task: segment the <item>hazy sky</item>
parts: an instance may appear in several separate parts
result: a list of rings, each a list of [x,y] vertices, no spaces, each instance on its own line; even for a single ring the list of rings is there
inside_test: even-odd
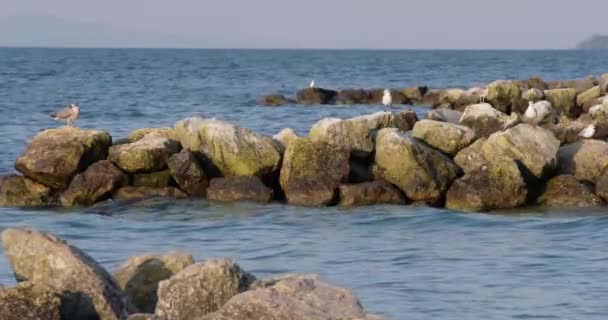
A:
[[[608,12],[608,0],[359,0],[116,0],[91,1],[75,0],[0,0],[0,18],[25,13],[35,13],[110,25],[122,30],[152,34],[176,35],[195,40],[198,46],[328,48],[571,48],[579,41],[595,33],[606,32],[606,16]]]

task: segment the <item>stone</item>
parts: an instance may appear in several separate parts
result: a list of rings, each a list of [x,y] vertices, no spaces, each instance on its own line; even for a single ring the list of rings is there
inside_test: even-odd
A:
[[[130,299],[139,312],[150,313],[154,313],[158,299],[157,292],[159,282],[168,279],[194,263],[193,257],[189,254],[181,252],[172,252],[165,255],[149,254],[132,257],[123,263],[113,274],[114,278],[120,287]]]
[[[83,171],[91,164],[107,158],[108,149],[113,141],[108,133],[94,130],[86,130],[70,127],[45,130],[34,137],[23,154],[16,160],[15,168],[25,176],[32,180],[58,190],[65,190],[74,176]]]
[[[362,206],[382,204],[406,204],[406,199],[399,189],[386,182],[376,181],[368,182],[353,184],[344,184],[340,186],[339,190],[340,206]]]
[[[591,88],[597,85],[597,79],[592,76],[587,78],[568,80],[548,81],[548,89],[567,89],[571,88],[575,90],[576,94],[579,94],[586,91]]]
[[[482,138],[475,141],[474,143],[458,152],[454,158],[454,162],[460,167],[465,174],[471,173],[476,170],[489,163],[489,162],[483,155],[482,147],[485,142],[488,138]]]
[[[488,86],[488,93],[486,100],[496,109],[504,113],[509,114],[514,111],[523,112],[527,104],[523,99],[521,90],[518,84],[512,81],[499,80],[492,83]]]
[[[178,122],[175,127],[181,143],[184,148],[210,161],[223,177],[240,176],[261,176],[273,173],[280,167],[281,157],[280,146],[270,137],[257,134],[248,129],[242,128],[229,123],[213,119],[204,119],[197,117],[192,117]],[[204,170],[210,176],[208,169]]]
[[[472,105],[466,108],[460,120],[460,124],[468,127],[474,130],[479,137],[487,137],[495,132],[502,131],[517,125],[520,121],[519,116],[515,113],[508,116],[492,107],[490,104],[485,103],[481,104]]]
[[[512,160],[508,159],[500,159],[476,169],[455,181],[447,192],[446,201],[446,208],[468,212],[480,212],[498,209],[506,209],[519,207],[526,203],[527,191],[527,186],[516,163]]]
[[[569,144],[581,140],[580,133],[586,127],[591,123],[585,119],[581,119],[581,118],[574,120],[569,119],[567,116],[561,115],[559,121],[555,124],[549,124],[544,126],[549,129],[562,144]]]
[[[133,314],[128,317],[127,320],[165,320],[165,319],[159,316],[157,316],[153,314],[137,313],[138,314]]]
[[[313,125],[310,130],[309,134],[309,138],[314,141],[324,142],[364,156],[368,155],[373,151],[374,146],[368,125],[365,121],[344,120],[336,118],[324,118]]]
[[[602,74],[599,79],[599,84],[602,94],[604,94],[604,95],[608,93],[608,73],[604,74]]]
[[[32,207],[49,205],[55,202],[51,188],[45,186],[25,177],[14,175],[10,175],[6,176],[0,176],[0,207]]]
[[[282,95],[267,95],[260,97],[257,101],[258,106],[259,105],[268,106],[280,106],[292,103],[292,101]]]
[[[418,104],[424,103],[423,102],[424,96],[428,90],[428,87],[424,86],[420,86],[416,87],[410,87],[401,89],[400,91],[407,99],[411,101],[411,103]]]
[[[597,140],[587,139],[560,147],[558,154],[559,170],[560,174],[572,175],[579,180],[585,180],[594,182],[605,173],[608,163],[608,143],[603,141]]]
[[[602,95],[601,91],[600,86],[595,86],[584,92],[579,94],[576,101],[579,108],[583,109],[584,110],[588,110],[592,107],[596,105],[597,105],[597,99]]]
[[[379,131],[376,140],[376,148],[375,161],[384,178],[401,189],[406,194],[407,198],[416,201],[421,201],[433,204],[438,203],[443,197],[449,186],[456,178],[460,171],[457,165],[449,158],[440,152],[415,139],[408,133],[403,133],[396,129],[384,129]]]
[[[134,310],[131,304],[124,299],[121,289],[107,272],[95,261],[83,252],[52,235],[29,229],[6,229],[2,234],[2,240],[5,253],[14,272],[16,278],[19,282],[28,281],[62,293],[61,304],[63,318],[68,320],[87,319],[124,319]]]
[[[205,197],[207,188],[209,183],[207,176],[193,153],[184,149],[179,153],[175,154],[168,159],[167,163],[171,175],[181,190],[182,190],[191,196],[200,197]]]
[[[159,136],[164,137],[171,140],[177,140],[177,136],[176,132],[174,128],[166,127],[161,128],[147,128],[139,129],[134,131],[127,137],[126,142],[131,143],[136,142],[140,140],[150,133],[154,133],[155,136]]]
[[[440,105],[445,104],[451,106],[453,109],[456,103],[461,97],[462,96],[466,94],[466,91],[462,89],[458,88],[452,88],[448,89],[445,89],[440,93],[439,98],[437,104]]]
[[[548,85],[542,78],[538,77],[532,77],[527,80],[524,81],[525,87],[529,89],[537,89],[543,91],[549,89]]]
[[[128,173],[142,173],[159,171],[167,168],[167,159],[174,154],[180,151],[181,147],[178,141],[168,138],[162,134],[158,133],[150,133],[135,142],[111,146],[108,159],[121,169]]]
[[[285,193],[288,203],[296,205],[319,206],[334,203],[338,188],[347,179],[349,172],[349,151],[336,146],[321,142],[304,139],[296,139],[290,143],[286,150],[280,175],[280,184]]]
[[[537,201],[539,205],[546,207],[561,208],[575,208],[594,207],[602,205],[603,203],[602,199],[594,194],[590,186],[577,180],[573,175],[560,175],[549,180],[543,192]]]
[[[114,194],[113,199],[121,201],[138,201],[156,198],[164,198],[183,199],[189,196],[180,190],[173,187],[160,188],[138,187],[129,186],[118,189]]]
[[[106,159],[93,164],[85,171],[77,175],[70,184],[67,190],[62,193],[60,197],[61,204],[66,207],[79,206],[89,206],[111,197],[112,193],[120,188],[129,184],[129,176]]]
[[[394,127],[395,127],[404,132],[412,130],[418,120],[416,112],[412,110],[404,110],[406,111],[399,112],[395,114]],[[382,129],[381,127],[377,129]]]
[[[425,119],[417,122],[414,127],[412,133],[413,137],[423,141],[449,155],[455,155],[459,151],[473,143],[476,138],[475,132],[471,129],[465,126],[449,123]]]
[[[245,201],[267,203],[271,202],[273,200],[274,194],[273,190],[263,184],[259,177],[230,177],[226,178],[217,178],[211,179],[209,187],[207,190],[207,197],[209,201],[228,202]]]
[[[550,102],[554,109],[559,114],[563,114],[571,118],[575,118],[581,113],[581,109],[577,107],[576,102],[576,96],[577,98],[576,90],[572,88],[568,88],[564,89],[554,89],[545,91],[545,99]]]
[[[274,140],[280,144],[283,154],[287,147],[290,142],[300,137],[297,134],[293,129],[289,128],[285,128],[280,131],[280,132],[272,136],[273,140]]]
[[[61,313],[61,301],[59,293],[44,287],[36,285],[30,282],[23,282],[12,288],[4,288],[0,287],[0,319],[5,320],[36,320],[40,319],[49,320],[62,320]]]
[[[392,99],[392,105],[404,105],[411,104],[411,101],[404,95],[400,91],[392,89],[389,89],[391,93]],[[384,88],[376,88],[370,90],[370,97],[369,104],[376,105],[382,105],[382,99],[384,95]]]
[[[335,91],[326,89],[318,88],[307,88],[297,92],[297,104],[310,105],[335,104],[336,95],[339,94]]]
[[[187,320],[205,316],[220,309],[234,296],[247,290],[255,278],[241,269],[233,260],[222,259],[220,260],[212,260],[202,263],[197,263],[189,266],[167,280],[161,281],[158,290],[158,299],[155,314],[169,320]]]
[[[439,121],[456,124],[459,124],[463,114],[464,113],[456,110],[446,109],[435,109],[427,112],[425,119]]]
[[[169,187],[172,180],[172,175],[169,169],[161,171],[146,173],[141,173],[133,174],[132,185],[135,187],[162,188]]]
[[[379,130],[383,128],[392,127],[396,127],[395,119],[396,117],[394,113],[386,111],[376,112],[377,113],[363,115],[347,119],[353,122],[362,123],[367,127],[369,131],[375,131]]]
[[[598,179],[597,180],[595,186],[595,194],[602,198],[604,201],[608,202],[608,175],[604,174]]]
[[[434,108],[440,105],[441,103],[439,102],[441,94],[443,90],[441,89],[430,89],[424,94],[422,104]]]
[[[342,105],[363,104],[368,104],[370,99],[370,93],[363,89],[346,89],[338,92],[336,99],[336,104]]]
[[[545,99],[544,91],[540,89],[534,88],[530,89],[529,89],[522,94],[522,98],[527,101],[532,102],[536,102],[541,101]]]

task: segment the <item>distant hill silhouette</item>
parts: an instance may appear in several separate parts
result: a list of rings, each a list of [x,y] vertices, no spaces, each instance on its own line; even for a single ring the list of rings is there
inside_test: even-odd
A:
[[[604,35],[595,35],[581,42],[577,45],[577,49],[608,49],[608,36]]]

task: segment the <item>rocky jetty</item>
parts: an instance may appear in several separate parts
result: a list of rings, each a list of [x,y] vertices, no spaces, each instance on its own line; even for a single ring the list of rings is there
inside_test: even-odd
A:
[[[30,207],[43,206],[88,206],[103,201],[138,201],[156,197],[177,199],[194,198],[220,202],[249,201],[264,203],[275,201],[304,206],[397,204],[424,204],[464,211],[487,211],[532,206],[586,207],[603,205],[608,184],[605,177],[608,159],[608,73],[602,76],[547,82],[537,77],[524,80],[495,81],[484,87],[439,90],[417,87],[393,91],[398,101],[432,101],[433,106],[421,120],[413,110],[386,111],[363,115],[347,119],[325,118],[312,125],[307,135],[299,135],[287,127],[271,137],[220,120],[191,117],[177,122],[174,127],[141,129],[114,143],[109,133],[75,128],[50,129],[37,134],[16,162],[15,167],[21,174],[0,177],[0,206]],[[330,103],[334,101],[374,101],[375,93],[362,90],[338,91],[309,88],[299,94],[299,99],[307,103]],[[554,197],[569,186],[568,199]]]
[[[85,253],[53,235],[30,229],[7,229],[2,234],[2,242],[5,253],[15,274],[17,285],[13,287],[0,287],[0,320],[75,320],[88,319],[111,320],[141,319],[152,320],[188,320],[192,319],[219,320],[263,320],[272,319],[317,320],[341,319],[380,320],[381,317],[367,314],[352,291],[329,284],[316,275],[296,274],[267,279],[259,279],[244,270],[231,259],[220,259],[196,262],[189,253],[148,254],[129,258],[112,275]]]

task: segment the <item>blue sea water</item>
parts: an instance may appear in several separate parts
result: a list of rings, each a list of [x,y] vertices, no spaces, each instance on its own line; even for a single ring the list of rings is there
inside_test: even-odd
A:
[[[330,281],[355,290],[367,310],[395,319],[608,319],[608,216],[604,209],[581,212],[550,212],[533,209],[524,212],[497,214],[463,214],[439,209],[403,206],[381,206],[357,208],[300,208],[281,204],[261,205],[244,203],[223,205],[191,200],[178,202],[150,201],[129,207],[106,202],[89,209],[47,210],[0,209],[0,231],[10,227],[31,226],[57,234],[92,255],[110,271],[130,255],[184,248],[198,258],[233,257],[245,269],[260,277],[292,272],[319,273]],[[0,175],[13,172],[13,163],[31,137],[42,129],[59,125],[46,115],[64,103],[79,102],[82,109],[81,127],[107,130],[117,139],[138,128],[173,125],[175,121],[196,114],[228,120],[265,134],[273,134],[288,126],[304,134],[316,120],[328,116],[347,117],[384,110],[377,106],[261,107],[254,102],[261,94],[276,93],[291,95],[314,79],[319,86],[332,88],[429,86],[434,87],[467,87],[497,80],[540,76],[546,79],[564,79],[608,72],[607,51],[294,51],[103,49],[0,49]],[[14,283],[6,258],[0,255],[0,283]]]

